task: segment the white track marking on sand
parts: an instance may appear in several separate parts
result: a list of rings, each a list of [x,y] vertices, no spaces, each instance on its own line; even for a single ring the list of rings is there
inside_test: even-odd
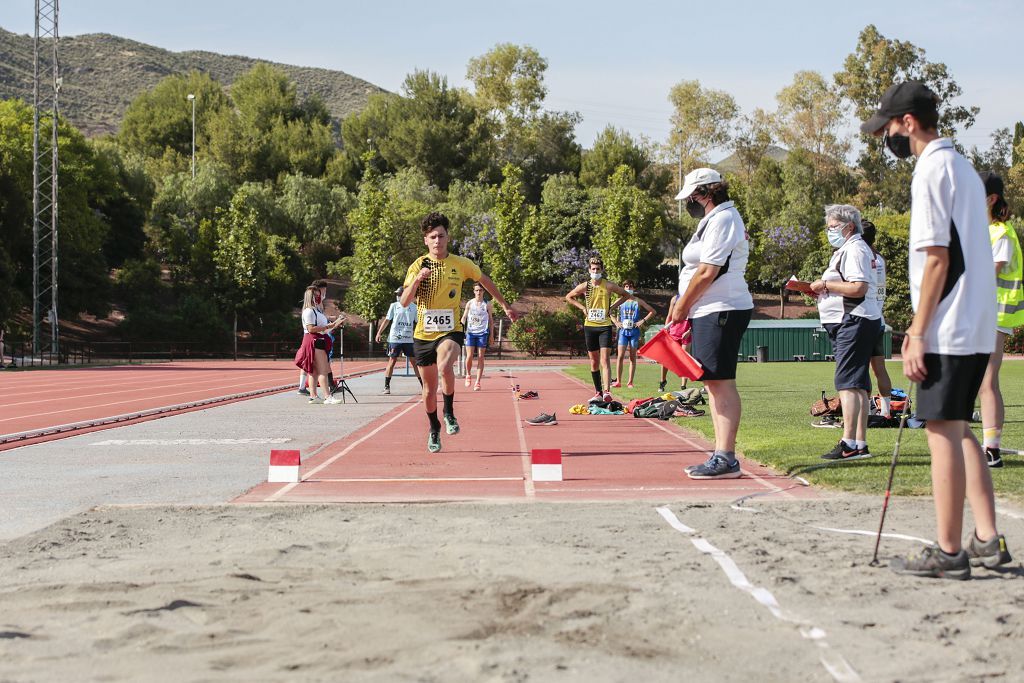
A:
[[[819,657],[823,666],[833,678],[841,683],[854,683],[862,681],[858,674],[841,654],[830,647],[826,640],[826,632],[795,615],[783,610],[773,594],[765,588],[753,585],[729,556],[702,537],[691,537],[691,542],[701,552],[711,556],[719,565],[730,581],[735,587],[749,594],[759,603],[770,611],[778,619],[798,626],[801,636],[814,642],[820,650]],[[697,531],[683,524],[670,509],[664,506],[655,509],[676,530],[688,535]]]
[[[531,499],[535,498],[535,487],[532,478],[531,457],[527,447],[518,397],[512,390],[514,388],[513,375],[511,370],[499,370],[499,372],[506,372],[510,383],[510,391],[513,397],[514,415],[521,454],[521,463],[523,471],[524,492],[527,499]]]
[[[420,396],[414,396],[407,400],[413,403],[367,434],[357,440],[338,453],[305,474],[298,483],[291,483],[287,484],[263,500],[265,502],[274,502],[293,489],[300,483],[304,482],[323,469],[348,453],[356,447],[382,430],[417,406],[419,402]]]
[[[816,526],[812,525],[808,525],[810,528],[818,530],[844,534],[869,536],[873,537],[877,535],[877,531],[857,530],[851,530]],[[910,541],[919,542],[925,545],[931,545],[933,541],[918,537],[895,533],[882,533],[883,537]]]
[[[178,439],[112,439],[91,443],[90,446],[136,446],[141,445],[154,446],[177,445],[239,445],[262,444],[281,444],[293,441],[289,437],[269,437],[267,438],[212,438],[190,439],[186,438]]]

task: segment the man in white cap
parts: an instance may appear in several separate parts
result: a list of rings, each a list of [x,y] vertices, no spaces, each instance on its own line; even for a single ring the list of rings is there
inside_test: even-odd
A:
[[[402,306],[400,300],[404,287],[399,287],[394,292],[396,301],[391,304],[385,317],[380,320],[375,342],[380,343],[383,334],[390,324],[390,329],[386,351],[388,359],[384,379],[385,385],[382,393],[388,396],[391,392],[390,387],[393,370],[400,355],[406,356],[419,380],[419,372],[416,364],[413,341],[413,332],[415,327],[417,315],[417,307],[415,301],[406,306]]]
[[[896,158],[917,157],[911,188],[910,254],[909,275],[914,316],[901,348],[905,375],[918,386],[915,416],[924,420],[931,459],[932,484],[937,523],[937,542],[917,555],[893,559],[891,566],[897,573],[964,580],[971,576],[971,565],[994,568],[1012,561],[1003,536],[997,532],[993,486],[985,455],[968,424],[996,337],[996,287],[989,237],[986,196],[982,181],[970,163],[955,149],[951,140],[938,134],[938,97],[918,80],[894,84],[884,93],[877,111],[861,127],[862,132],[883,137],[884,144]],[[961,541],[965,494],[969,502],[976,528],[967,542]]]
[[[704,464],[687,469],[688,477],[696,479],[736,478],[741,476],[741,469],[734,451],[741,413],[741,403],[735,380],[740,342],[751,318],[754,303],[744,278],[749,256],[749,241],[743,220],[729,197],[728,185],[717,171],[709,168],[697,168],[685,177],[683,186],[676,198],[684,200],[687,212],[700,220],[692,238],[683,251],[683,267],[679,281],[679,295],[666,318],[669,324],[689,320],[691,324],[691,354],[703,367],[702,381],[707,389],[715,433],[715,450]]]

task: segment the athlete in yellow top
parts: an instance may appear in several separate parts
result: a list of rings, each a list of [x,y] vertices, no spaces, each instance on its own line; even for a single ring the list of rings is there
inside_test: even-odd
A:
[[[454,362],[459,356],[464,337],[460,314],[462,289],[465,279],[476,280],[488,291],[513,322],[520,317],[507,303],[493,282],[470,259],[448,253],[449,220],[443,213],[431,212],[420,223],[428,254],[415,260],[408,269],[400,302],[403,307],[415,301],[417,305],[417,320],[413,336],[414,352],[421,376],[423,402],[430,424],[428,451],[435,453],[441,451],[440,424],[436,414],[436,394],[440,367],[440,381],[444,404],[443,415],[447,434],[456,434],[460,430],[453,411],[455,385]]]
[[[627,301],[634,298],[629,292],[604,278],[604,265],[602,260],[597,256],[590,258],[589,265],[590,280],[576,286],[565,298],[567,302],[583,311],[585,317],[584,327],[585,343],[591,363],[591,372],[596,394],[592,400],[612,401],[610,390],[610,353],[613,343],[613,323],[610,313],[613,292]],[[580,295],[584,295],[584,304],[577,299]]]

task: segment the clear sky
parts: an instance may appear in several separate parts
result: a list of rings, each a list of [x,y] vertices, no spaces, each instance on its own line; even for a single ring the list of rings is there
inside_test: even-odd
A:
[[[1013,0],[907,0],[886,3],[870,0],[845,3],[794,1],[671,2],[667,0],[517,0],[513,2],[468,1],[346,0],[60,0],[60,35],[106,32],[175,51],[196,49],[261,58],[277,62],[342,70],[396,92],[406,74],[418,67],[446,75],[452,84],[465,85],[466,62],[502,41],[534,46],[549,62],[547,109],[580,111],[584,118],[576,134],[586,147],[608,123],[661,143],[670,132],[668,90],[682,79],[699,79],[703,85],[731,92],[746,113],[757,107],[775,109],[774,94],[800,70],[817,70],[828,77],[841,68],[864,25],[875,24],[884,36],[908,41],[925,50],[928,60],[944,62],[964,91],[960,103],[982,107],[976,126],[959,137],[966,146],[989,147],[991,131],[1024,119],[1024,48],[1020,39],[1024,18],[1024,2]],[[33,0],[0,1],[0,27],[20,33],[33,33]]]

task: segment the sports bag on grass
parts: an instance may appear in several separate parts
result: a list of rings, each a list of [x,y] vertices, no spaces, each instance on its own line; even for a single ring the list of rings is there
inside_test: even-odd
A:
[[[830,416],[838,417],[842,415],[841,405],[838,396],[832,397],[826,397],[826,393],[823,389],[821,393],[821,399],[813,403],[810,409],[810,414],[815,417]]]
[[[660,416],[660,412],[661,406],[667,403],[659,398],[653,398],[635,406],[632,413],[635,418],[656,418]]]

